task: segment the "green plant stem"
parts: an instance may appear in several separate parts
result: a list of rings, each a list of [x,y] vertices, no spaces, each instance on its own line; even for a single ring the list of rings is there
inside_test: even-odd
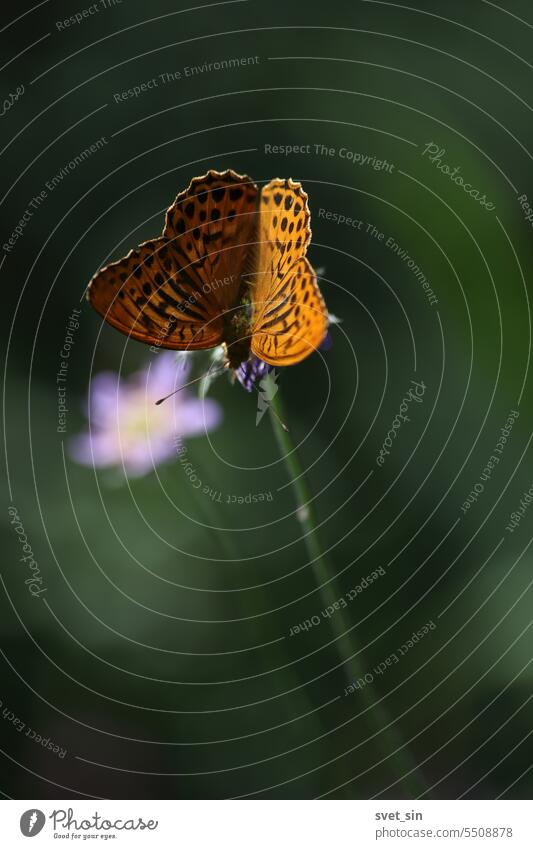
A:
[[[297,516],[301,526],[316,586],[324,608],[332,605],[343,593],[338,587],[335,573],[325,557],[318,533],[309,488],[290,435],[281,424],[285,419],[279,391],[271,401],[270,417],[278,445],[285,462],[297,504]],[[363,715],[372,731],[371,738],[375,740],[394,777],[403,787],[407,798],[415,798],[428,789],[422,774],[404,740],[394,717],[390,717],[388,711],[378,693],[373,691],[372,685],[366,685],[358,692],[364,705]],[[347,684],[354,683],[368,671],[361,666],[361,652],[357,648],[352,629],[341,607],[328,620]]]

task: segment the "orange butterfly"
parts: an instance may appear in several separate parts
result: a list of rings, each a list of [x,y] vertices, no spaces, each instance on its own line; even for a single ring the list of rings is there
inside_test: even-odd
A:
[[[235,369],[253,354],[270,365],[293,365],[312,353],[325,338],[329,315],[317,284],[316,275],[305,254],[311,238],[308,198],[298,181],[273,179],[261,189],[248,177],[229,170],[222,172],[211,170],[204,176],[195,178],[168,209],[162,237],[145,242],[122,259],[103,268],[91,280],[88,291],[89,302],[105,320],[124,334],[153,346],[182,350],[208,349],[222,344],[225,349],[225,365]]]

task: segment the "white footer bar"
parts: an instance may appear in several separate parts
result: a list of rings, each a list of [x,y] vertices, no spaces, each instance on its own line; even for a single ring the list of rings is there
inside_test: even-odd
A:
[[[366,849],[371,846],[406,847],[446,847],[451,846],[517,849],[533,849],[533,827],[531,821],[531,803],[527,801],[287,801],[275,800],[255,801],[161,801],[157,800],[79,801],[9,801],[0,802],[0,845],[4,847],[31,846],[35,848],[76,844],[80,845],[128,847],[157,847],[177,849],[259,849]]]

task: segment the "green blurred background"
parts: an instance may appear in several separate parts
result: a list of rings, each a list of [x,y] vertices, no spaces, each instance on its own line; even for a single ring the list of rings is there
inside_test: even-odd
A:
[[[48,194],[1,265],[6,360],[4,402],[6,476],[1,606],[2,793],[13,798],[220,798],[405,797],[425,791],[427,798],[528,798],[531,794],[531,509],[512,533],[505,528],[532,483],[529,280],[533,261],[532,231],[517,198],[533,197],[531,4],[516,0],[501,9],[489,2],[427,2],[411,8],[375,2],[228,2],[192,8],[181,2],[124,0],[64,30],[55,24],[85,7],[56,0],[39,5],[11,4],[4,33],[3,97],[24,85],[25,93],[2,117],[2,244],[7,240],[34,195],[79,152],[104,135],[108,143]],[[268,416],[255,427],[256,397],[220,379],[211,391],[224,410],[224,424],[210,436],[189,441],[188,452],[203,481],[224,494],[272,491],[272,502],[253,505],[221,504],[192,490],[176,461],[141,479],[127,481],[78,466],[68,457],[67,440],[85,428],[84,406],[91,373],[105,370],[132,372],[150,361],[149,350],[106,327],[83,299],[85,285],[100,266],[162,230],[164,211],[179,190],[210,167],[247,173],[260,182],[278,176],[301,180],[310,197],[313,237],[309,258],[322,272],[321,287],[330,311],[342,319],[330,351],[282,372],[280,381],[289,427],[308,477],[338,597],[380,566],[386,571],[344,611],[361,672],[370,673],[430,620],[437,626],[385,673],[349,697],[330,620],[292,638],[289,629],[323,609]],[[69,367],[67,435],[57,434],[56,374],[68,316],[81,303],[82,312]],[[8,509],[11,502],[18,511],[48,588],[42,599],[29,596]],[[412,379],[425,382],[426,390],[380,469],[375,460]],[[511,410],[520,412],[500,460],[477,502],[465,513],[460,509],[484,470]],[[431,141],[496,208],[486,210],[433,165],[423,151]],[[253,65],[184,77],[183,68],[233,57],[260,57]],[[183,76],[118,104],[113,95],[177,69]],[[385,245],[390,236],[422,269],[438,301],[432,304],[407,262]],[[16,729],[9,713],[67,751],[61,758]],[[388,171],[353,163],[339,153],[342,148],[390,162]],[[381,727],[390,722],[421,783],[401,778],[409,767]],[[309,153],[275,155],[265,145],[310,145]],[[335,223],[327,211],[360,220],[361,228]],[[316,154],[315,144],[334,149],[333,155]]]

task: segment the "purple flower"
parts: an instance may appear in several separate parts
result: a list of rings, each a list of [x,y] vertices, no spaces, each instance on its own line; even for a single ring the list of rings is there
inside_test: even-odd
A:
[[[248,392],[252,392],[257,386],[260,381],[273,367],[251,354],[251,357],[237,368],[235,373],[240,383]]]
[[[323,351],[330,351],[333,345],[333,341],[330,333],[328,329],[322,341],[318,347],[318,350]]]
[[[221,422],[222,414],[219,405],[212,399],[201,400],[190,395],[186,389],[179,392],[162,405],[156,406],[156,401],[186,383],[190,368],[188,360],[177,361],[173,352],[160,352],[155,362],[129,377],[120,379],[115,372],[100,372],[91,381],[88,403],[89,430],[75,437],[69,444],[69,452],[73,459],[84,465],[103,467],[121,466],[128,475],[140,477],[148,473],[159,464],[176,456],[178,439],[201,434],[214,428]]]

